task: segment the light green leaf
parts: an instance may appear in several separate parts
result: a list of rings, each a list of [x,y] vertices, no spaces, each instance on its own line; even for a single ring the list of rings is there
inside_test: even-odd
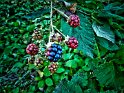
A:
[[[71,53],[65,53],[67,54],[63,54],[63,58],[64,60],[68,60],[75,54]]]
[[[45,81],[46,85],[48,86],[52,86],[53,84],[53,82],[51,78],[47,78]]]
[[[77,64],[75,60],[70,60],[66,62],[65,66],[75,68],[77,68]]]
[[[49,67],[45,67],[43,71],[45,77],[46,76],[50,76],[51,74],[48,68]]]
[[[58,68],[56,72],[59,73],[61,73],[65,71],[65,69],[63,68]]]
[[[101,37],[97,38],[97,41],[100,45],[109,50],[118,50],[119,48],[117,45],[103,38],[99,38]]]
[[[94,22],[92,26],[94,30],[94,31],[98,37],[102,37],[112,42],[113,44],[115,42],[115,38],[114,34],[112,30],[110,30],[110,26],[106,24],[102,26],[98,25],[95,23]]]

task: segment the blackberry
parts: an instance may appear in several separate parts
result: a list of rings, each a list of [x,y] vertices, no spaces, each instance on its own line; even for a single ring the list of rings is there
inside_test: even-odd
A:
[[[37,46],[36,45],[32,43],[33,44],[29,44],[26,49],[26,52],[31,55],[36,55],[37,54],[39,50]]]
[[[48,67],[49,70],[52,74],[55,73],[56,69],[57,71],[58,64],[56,63],[51,63]]]
[[[69,17],[68,24],[73,27],[75,28],[76,27],[80,25],[80,18],[76,15],[70,15]]]
[[[49,61],[50,60],[52,62],[56,62],[61,58],[62,52],[62,48],[59,44],[53,43],[46,51],[46,55]]]
[[[43,60],[41,58],[37,58],[35,62],[35,65],[38,66],[42,64],[43,64]]]
[[[55,33],[52,37],[51,41],[52,39],[52,42],[56,41],[57,42],[61,42],[62,41],[62,37],[59,33]]]
[[[42,36],[39,30],[37,29],[35,29],[33,35],[32,34],[33,38],[34,39],[39,40],[43,37]]]
[[[75,37],[71,37],[71,39],[70,37],[66,43],[67,44],[69,48],[76,49],[78,46],[78,42],[76,38]]]

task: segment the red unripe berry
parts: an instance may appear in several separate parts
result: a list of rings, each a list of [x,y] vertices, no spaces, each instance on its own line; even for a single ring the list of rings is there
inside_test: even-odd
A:
[[[78,42],[76,38],[72,37],[71,38],[70,37],[66,43],[67,44],[69,48],[76,49],[78,46]]]
[[[80,25],[80,18],[76,15],[70,15],[69,18],[68,22],[70,26],[74,27],[74,28]]]
[[[26,52],[31,55],[36,55],[37,54],[39,50],[37,46],[36,45],[32,43],[33,44],[29,44],[26,49]]]

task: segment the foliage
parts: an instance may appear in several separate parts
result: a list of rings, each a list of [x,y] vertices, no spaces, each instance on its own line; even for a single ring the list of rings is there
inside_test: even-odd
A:
[[[39,67],[34,64],[29,64],[27,59],[31,57],[26,53],[25,49],[28,44],[32,42],[31,37],[33,31],[38,25],[42,26],[41,32],[43,37],[40,46],[44,46],[48,41],[49,36],[50,14],[50,4],[49,0],[2,0],[0,3],[0,38],[0,89],[1,93],[28,93],[26,92],[32,93],[37,92],[37,93],[41,92],[46,93],[79,93],[123,93],[124,83],[124,56],[123,58],[124,52],[124,23],[123,25],[124,17],[123,18],[124,10],[124,5],[122,0],[114,1],[116,0],[82,0],[84,1],[78,0],[53,0],[54,4],[53,5],[58,9],[65,12],[71,7],[70,5],[76,2],[77,4],[76,14],[80,17],[81,22],[79,27],[75,28],[70,27],[65,20],[60,14],[53,10],[53,24],[58,28],[62,30],[63,34],[76,37],[79,43],[78,49],[72,50],[68,48],[65,44],[61,44],[63,48],[63,52],[62,59],[58,61],[58,68],[54,74],[51,74],[48,68],[50,63],[42,54],[41,57],[43,60],[43,62]],[[45,47],[40,47],[40,50],[43,54],[45,51]],[[39,44],[35,40],[34,43]]]

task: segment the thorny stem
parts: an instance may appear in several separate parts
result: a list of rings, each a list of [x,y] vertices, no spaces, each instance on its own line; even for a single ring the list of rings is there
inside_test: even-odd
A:
[[[57,26],[53,26],[57,32],[58,32],[63,36],[64,36],[65,39],[66,37],[60,30],[55,27]]]
[[[52,8],[55,10],[63,16],[68,20],[69,20],[69,17],[61,11],[56,8]]]

